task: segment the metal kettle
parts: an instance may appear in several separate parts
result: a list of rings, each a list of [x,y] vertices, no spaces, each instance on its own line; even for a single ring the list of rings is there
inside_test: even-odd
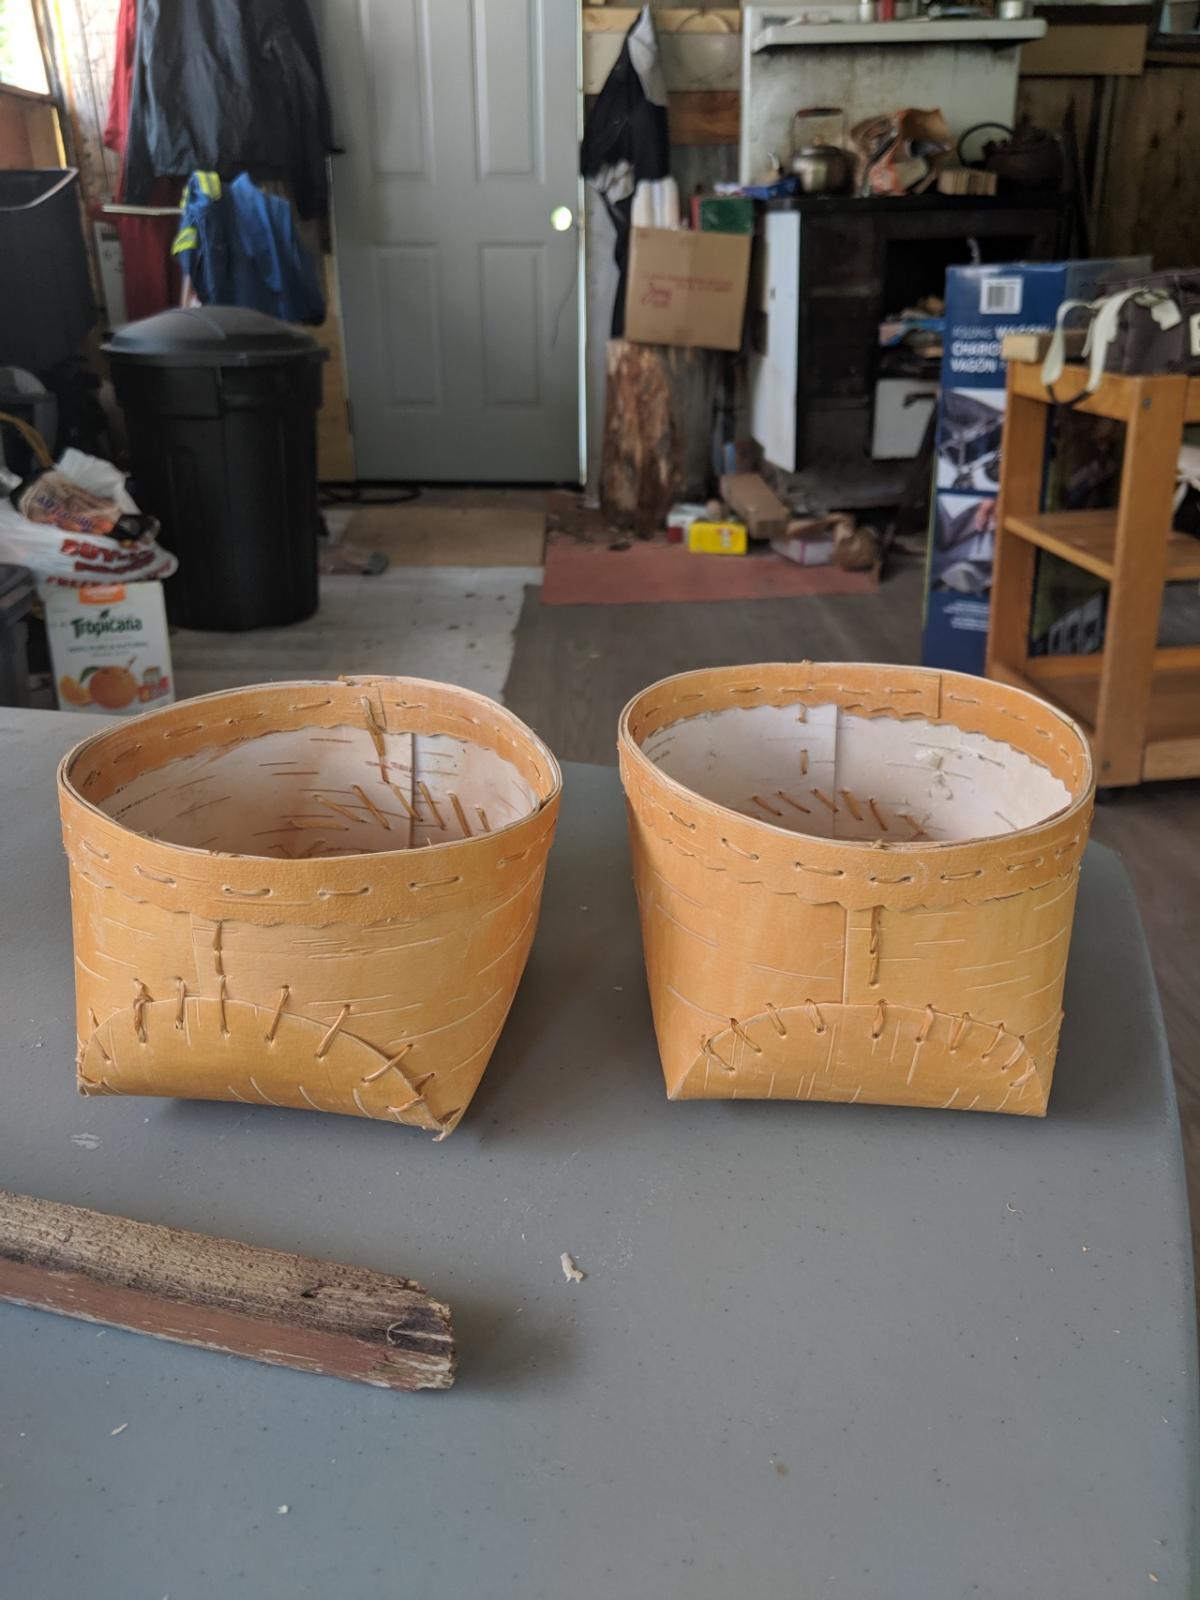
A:
[[[853,162],[844,147],[815,140],[813,125],[818,119],[838,120],[843,138],[845,133],[845,113],[839,108],[817,107],[797,111],[793,117],[790,171],[799,180],[801,189],[808,194],[835,194],[843,192],[850,186],[853,174]]]

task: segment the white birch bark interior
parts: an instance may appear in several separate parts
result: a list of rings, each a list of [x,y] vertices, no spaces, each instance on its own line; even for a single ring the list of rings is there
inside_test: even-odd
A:
[[[537,809],[536,794],[512,764],[490,749],[437,734],[383,733],[383,760],[369,730],[347,726],[276,732],[191,755],[144,772],[111,794],[99,808],[135,832],[172,844],[246,856],[295,859],[380,852],[438,844],[502,829]]]
[[[900,843],[914,840],[957,841],[1006,834],[1041,823],[1071,802],[1069,789],[1046,768],[1008,744],[943,723],[908,717],[857,716],[834,705],[730,708],[683,719],[648,736],[642,750],[661,771],[695,793],[739,813],[793,832],[829,838]]]

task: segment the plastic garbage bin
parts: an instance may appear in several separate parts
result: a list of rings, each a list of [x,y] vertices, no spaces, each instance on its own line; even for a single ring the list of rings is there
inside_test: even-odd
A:
[[[297,622],[314,613],[318,603],[318,528],[316,416],[321,400],[321,365],[328,353],[291,326],[250,309],[212,307],[171,310],[120,329],[105,347],[128,429],[134,494],[140,506],[160,518],[162,543],[179,556],[179,572],[165,584],[169,620],[184,627],[230,631]]]
[[[22,707],[30,706],[30,684],[27,653],[27,621],[35,596],[35,581],[30,571],[18,566],[0,564],[0,705]]]

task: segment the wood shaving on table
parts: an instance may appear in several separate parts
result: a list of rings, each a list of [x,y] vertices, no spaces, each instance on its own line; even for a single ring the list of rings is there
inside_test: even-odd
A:
[[[112,1429],[110,1436],[115,1437],[121,1434],[128,1428],[129,1424],[125,1422]]]
[[[577,1266],[572,1256],[569,1252],[564,1251],[561,1255],[560,1260],[564,1276],[568,1282],[577,1283],[583,1282],[587,1274]]]

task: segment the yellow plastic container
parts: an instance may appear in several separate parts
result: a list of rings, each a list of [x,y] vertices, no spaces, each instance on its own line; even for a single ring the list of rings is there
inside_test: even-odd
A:
[[[691,552],[718,555],[745,555],[748,549],[748,533],[745,525],[735,521],[719,521],[699,520],[691,524],[688,531],[688,547]]]

